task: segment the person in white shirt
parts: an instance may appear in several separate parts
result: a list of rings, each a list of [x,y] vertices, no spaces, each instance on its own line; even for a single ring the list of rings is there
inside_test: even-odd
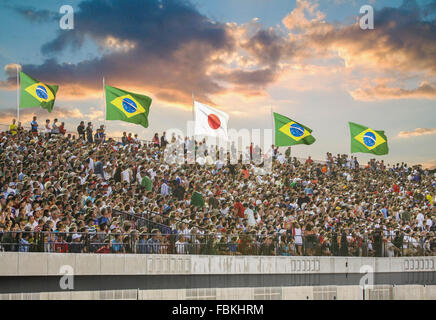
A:
[[[392,240],[388,240],[387,245],[387,256],[390,257],[395,257],[395,247],[391,241]]]
[[[50,124],[50,120],[48,119],[47,118],[46,123],[44,129],[44,133],[51,133],[52,131]]]
[[[256,225],[256,221],[254,217],[253,205],[251,203],[246,210],[245,208],[244,214],[249,226],[254,226]]]
[[[179,234],[180,234],[184,235],[185,239],[189,239],[190,237],[190,230],[189,230],[184,222],[182,222],[180,226],[181,229],[180,230]]]
[[[139,184],[141,182],[143,177],[142,178],[141,173],[142,165],[139,165],[137,168],[136,180]]]
[[[154,168],[152,168],[148,170],[148,172],[150,175],[151,180],[155,180],[154,179],[157,174],[153,169]]]
[[[421,213],[423,212],[419,212],[416,218],[416,219],[418,222],[418,226],[422,228],[423,228],[423,222],[425,218],[423,214]]]
[[[161,186],[161,195],[164,197],[168,195],[169,195],[170,191],[169,187],[165,180],[164,180]]]
[[[227,215],[229,211],[229,206],[225,206],[227,207],[220,209],[220,212],[224,217],[227,216]]]
[[[126,166],[128,165],[124,165],[123,167],[123,171],[121,173],[122,180],[123,182],[125,181],[129,183],[130,185],[131,174],[130,169]]]
[[[426,225],[427,226],[430,228],[433,226],[433,222],[430,217],[431,216],[427,216]]]
[[[302,231],[299,224],[297,222],[294,227],[294,238],[296,247],[299,255],[302,255],[302,248],[303,244]]]
[[[187,242],[185,241],[185,237],[182,233],[182,235],[180,235],[178,240],[176,241],[175,245],[176,249],[176,253],[179,254],[186,254],[188,253],[187,246]]]

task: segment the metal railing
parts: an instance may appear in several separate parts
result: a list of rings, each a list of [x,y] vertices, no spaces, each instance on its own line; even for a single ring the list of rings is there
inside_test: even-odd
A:
[[[234,235],[230,234],[178,234],[172,231],[166,234],[153,230],[152,233],[134,230],[128,233],[114,232],[58,232],[42,231],[38,232],[26,231],[11,231],[0,233],[0,251],[25,252],[89,253],[120,253],[143,254],[176,254],[241,255],[292,256],[362,256],[366,257],[409,256],[423,256],[436,255],[436,249],[431,250],[419,243],[402,241],[398,244],[389,248],[386,239],[378,242],[368,238],[357,238],[357,241],[349,242],[333,243],[327,246],[322,244],[316,236],[314,241],[305,236],[294,236],[287,234],[265,235],[243,234]],[[387,254],[389,249],[393,255]]]

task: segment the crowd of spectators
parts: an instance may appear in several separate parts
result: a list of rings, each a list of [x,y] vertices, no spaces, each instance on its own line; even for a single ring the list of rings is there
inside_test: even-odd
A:
[[[47,120],[41,128],[35,116],[28,131],[14,120],[9,129],[0,133],[0,251],[22,251],[124,253],[228,254],[273,255],[397,256],[436,255],[436,205],[436,172],[401,163],[391,166],[374,159],[362,166],[354,156],[327,154],[324,162],[313,161],[309,156],[304,162],[292,157],[290,147],[282,154],[278,148],[273,148],[272,172],[259,172],[259,167],[252,163],[224,163],[219,160],[196,163],[173,164],[163,161],[164,150],[169,143],[194,144],[197,158],[210,160],[205,142],[172,136],[168,142],[165,132],[160,138],[157,132],[151,142],[140,141],[137,135],[124,133],[120,141],[107,137],[103,125],[94,132],[92,122],[81,122],[74,133],[67,133],[64,123]],[[259,147],[251,145],[247,152],[259,151]]]

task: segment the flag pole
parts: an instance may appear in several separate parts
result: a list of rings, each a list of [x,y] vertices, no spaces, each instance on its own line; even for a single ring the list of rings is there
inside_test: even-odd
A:
[[[273,139],[273,143],[275,147],[275,124],[274,120],[273,109],[272,105],[270,105],[270,109],[272,124]]]
[[[105,88],[105,79],[103,76],[103,99],[104,115],[104,128],[106,132],[106,105]]]
[[[19,106],[19,90],[20,92],[19,83],[19,76],[18,63],[16,67],[17,75],[17,127],[19,122],[20,117]]]
[[[192,116],[194,121],[195,121],[194,108],[194,95],[192,91]]]

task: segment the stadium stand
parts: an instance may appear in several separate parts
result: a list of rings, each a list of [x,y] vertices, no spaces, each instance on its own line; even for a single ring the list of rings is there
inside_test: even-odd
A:
[[[391,166],[374,159],[363,167],[354,156],[326,154],[326,162],[298,159],[274,149],[272,173],[260,174],[253,163],[224,164],[218,161],[207,164],[168,164],[163,160],[166,138],[156,135],[152,142],[140,141],[136,135],[126,134],[120,139],[106,138],[103,125],[94,133],[90,121],[87,126],[82,122],[77,129],[77,134],[67,133],[63,124],[50,125],[49,120],[43,128],[38,127],[36,117],[28,130],[14,123],[0,135],[0,250],[24,252],[127,253],[292,256],[364,256],[387,257],[436,255],[436,205],[436,172],[403,163]],[[204,143],[172,136],[171,143],[194,144],[197,158],[208,158],[208,148]],[[195,203],[190,199],[195,192],[200,194]],[[249,150],[251,158],[258,147]]]

